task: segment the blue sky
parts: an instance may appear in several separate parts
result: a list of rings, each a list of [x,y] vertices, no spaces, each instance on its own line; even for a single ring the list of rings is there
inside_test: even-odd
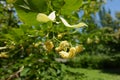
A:
[[[108,10],[110,9],[111,10],[111,14],[114,18],[115,16],[115,12],[120,12],[120,0],[107,0],[107,3],[104,5],[107,11]]]

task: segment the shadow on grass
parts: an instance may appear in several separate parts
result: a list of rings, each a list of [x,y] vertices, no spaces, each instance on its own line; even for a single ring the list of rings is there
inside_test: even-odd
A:
[[[104,73],[113,74],[120,75],[120,68],[118,69],[114,69],[110,68],[112,69],[102,69],[101,71]]]

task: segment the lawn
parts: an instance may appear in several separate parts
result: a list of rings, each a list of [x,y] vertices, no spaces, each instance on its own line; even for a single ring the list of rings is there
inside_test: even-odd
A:
[[[71,72],[83,73],[84,74],[84,77],[82,79],[79,79],[79,80],[120,80],[120,70],[118,71],[118,70],[111,70],[110,68],[109,70],[95,70],[95,69],[84,69],[84,68],[70,68],[70,67],[67,67],[66,69],[70,70]],[[77,75],[78,77],[79,75]],[[78,79],[77,80],[78,80]]]

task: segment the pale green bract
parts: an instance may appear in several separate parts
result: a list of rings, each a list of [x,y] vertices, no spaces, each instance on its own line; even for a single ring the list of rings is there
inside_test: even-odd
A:
[[[53,12],[52,12],[47,16],[46,14],[42,13],[40,13],[38,14],[36,20],[37,18],[37,21],[44,23],[49,22],[47,21],[51,21],[54,22],[56,17],[55,12],[54,10]],[[74,25],[70,25],[64,18],[60,17],[59,17],[64,25],[67,27],[76,28],[80,28],[85,26],[89,26],[88,25],[82,22],[79,23]],[[57,22],[56,21],[56,23],[57,23]]]
[[[66,27],[76,28],[80,28],[86,26],[87,28],[88,25],[82,22],[79,23],[74,25],[70,25],[64,18],[60,17],[61,20]]]
[[[51,12],[48,16],[46,14],[42,13],[40,13],[38,14],[36,20],[37,18],[37,21],[44,23],[49,22],[47,21],[51,21],[54,22],[56,17],[55,15],[55,11]]]

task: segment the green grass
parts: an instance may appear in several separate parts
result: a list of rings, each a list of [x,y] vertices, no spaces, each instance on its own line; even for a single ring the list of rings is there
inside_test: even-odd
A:
[[[84,69],[83,68],[70,68],[70,67],[65,68],[72,72],[83,73],[84,74],[84,77],[82,79],[79,79],[79,80],[120,80],[120,74],[118,73],[115,74],[115,73],[108,73],[108,72],[103,72],[102,70]],[[110,71],[112,71],[110,70]],[[78,80],[78,79],[77,80]]]

